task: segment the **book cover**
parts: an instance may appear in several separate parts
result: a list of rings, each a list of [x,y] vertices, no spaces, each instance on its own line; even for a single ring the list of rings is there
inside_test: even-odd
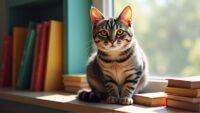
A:
[[[168,86],[171,87],[176,87],[185,88],[200,89],[200,76],[192,76],[194,77],[190,77],[178,78],[172,78],[168,79]]]
[[[44,91],[54,91],[61,90],[63,87],[62,83],[63,65],[63,26],[62,22],[58,21],[50,21],[50,28],[49,37],[47,53],[47,61],[45,76]]]
[[[30,87],[31,77],[32,69],[33,57],[34,49],[36,34],[36,26],[37,24],[33,22],[30,22],[28,30],[28,35],[26,40],[24,49],[22,59],[20,66],[19,75],[17,83],[17,87],[21,89],[29,89]]]
[[[39,51],[41,38],[40,38],[42,26],[42,24],[38,24],[37,27],[36,32],[36,36],[34,50],[34,56],[33,61],[32,72],[31,76],[32,74],[31,79],[31,85],[30,90],[34,91],[35,89],[34,90],[35,85],[36,73],[37,70],[36,70],[38,62],[39,58],[38,60],[38,55]]]
[[[186,110],[196,112],[200,112],[200,104],[198,103],[192,103],[180,101],[169,99],[167,99],[167,105],[168,107],[172,107]]]
[[[28,33],[27,28],[21,27],[14,27],[13,30],[13,49],[12,64],[12,72],[13,70],[12,77],[12,87],[15,88],[16,88],[17,80],[19,72],[19,69],[23,53],[23,51],[25,43],[26,38]]]
[[[168,99],[172,99],[175,100],[188,102],[193,103],[200,103],[200,97],[196,98],[186,97],[182,96],[172,95],[168,94]]]
[[[166,102],[167,94],[163,92],[157,92],[153,93],[149,93],[137,94],[134,95],[134,101],[136,104],[140,104],[148,106],[166,106]]]
[[[166,87],[165,90],[165,92],[170,94],[182,96],[193,97],[200,97],[200,89],[195,89],[181,88],[170,87]]]
[[[3,54],[3,58],[0,60],[2,60],[1,62],[0,77],[1,83],[0,81],[0,86],[7,87],[11,87],[12,85],[12,46],[13,38],[9,36],[7,37],[5,37],[4,40]]]
[[[35,80],[36,78],[35,83],[35,91],[43,91],[44,87],[44,81],[46,66],[47,51],[48,41],[49,35],[49,31],[50,23],[48,22],[43,22],[42,25],[41,34],[40,38],[41,36],[39,51],[37,58],[38,56],[38,63],[36,67],[36,76]]]

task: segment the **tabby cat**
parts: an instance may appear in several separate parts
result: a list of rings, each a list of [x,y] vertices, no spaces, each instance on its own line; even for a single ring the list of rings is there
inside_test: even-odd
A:
[[[97,49],[90,57],[88,62],[87,69],[87,79],[90,86],[92,90],[90,91],[84,91],[80,92],[78,98],[81,100],[89,102],[98,102],[105,99],[107,103],[128,105],[133,103],[133,94],[138,93],[139,90],[146,85],[147,81],[148,71],[148,65],[146,57],[143,51],[140,47],[136,39],[135,38],[134,33],[132,29],[132,8],[127,5],[121,13],[118,18],[112,18],[106,19],[102,13],[97,9],[93,7],[91,8],[90,13],[91,18],[93,25],[93,39]]]

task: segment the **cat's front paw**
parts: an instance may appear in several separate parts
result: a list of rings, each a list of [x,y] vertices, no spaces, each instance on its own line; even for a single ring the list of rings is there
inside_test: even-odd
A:
[[[133,99],[128,97],[123,97],[125,98],[120,98],[119,100],[119,104],[126,105],[130,105],[134,103],[134,100]]]
[[[118,98],[113,96],[109,96],[106,101],[107,103],[112,104],[117,104],[118,102]]]

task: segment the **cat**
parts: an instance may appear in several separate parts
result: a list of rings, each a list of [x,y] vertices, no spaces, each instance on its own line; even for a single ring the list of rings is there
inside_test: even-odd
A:
[[[131,6],[126,6],[121,13],[118,18],[112,18],[106,19],[102,13],[97,9],[95,7],[91,7],[90,14],[91,19],[93,26],[93,40],[96,46],[97,50],[93,52],[88,61],[87,68],[87,78],[91,91],[81,91],[78,96],[78,99],[89,102],[99,102],[104,100],[108,103],[112,104],[116,104],[129,105],[134,103],[133,96],[134,94],[139,92],[147,83],[147,78],[149,73],[148,70],[148,64],[146,56],[141,48],[138,43],[134,35],[132,28],[132,10]]]

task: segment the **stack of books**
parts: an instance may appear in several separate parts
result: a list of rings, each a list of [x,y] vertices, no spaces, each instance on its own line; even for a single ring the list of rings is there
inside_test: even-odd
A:
[[[24,89],[35,91],[56,91],[62,89],[63,83],[62,85],[63,63],[63,25],[61,21],[51,20],[53,21],[46,21],[38,23],[31,21],[27,27],[13,26],[13,31],[12,36],[5,37],[4,46],[3,60],[1,61],[0,76],[0,86],[8,86],[13,88]]]
[[[150,93],[136,94],[134,96],[134,102],[137,104],[148,106],[154,107],[157,106],[166,106],[166,102],[167,94],[163,92],[153,92],[155,93]]]
[[[166,87],[165,92],[168,93],[167,104],[168,107],[173,107],[187,110],[195,112],[200,112],[200,76],[195,76],[197,77],[191,77],[176,79],[168,79],[168,87]]]
[[[73,93],[79,93],[77,92],[83,89],[88,90],[90,90],[89,86],[87,82],[86,76],[84,75],[74,75],[72,76],[66,75],[63,76],[63,81],[65,89],[66,92]]]

